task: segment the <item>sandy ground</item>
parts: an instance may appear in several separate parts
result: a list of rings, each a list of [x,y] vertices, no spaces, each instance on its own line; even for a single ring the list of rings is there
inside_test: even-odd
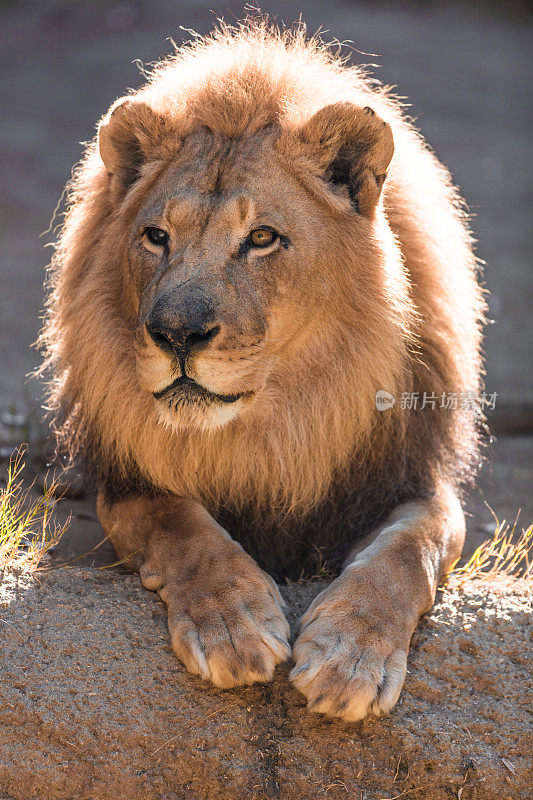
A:
[[[527,659],[528,624],[532,621],[527,597],[512,591],[503,595],[487,586],[440,593],[437,604],[414,634],[406,685],[398,706],[389,717],[348,724],[307,713],[302,697],[287,683],[288,666],[279,668],[273,683],[224,692],[216,690],[188,675],[170,651],[164,607],[154,594],[143,590],[137,577],[86,569],[62,569],[30,577],[9,575],[4,581],[0,597],[2,680],[0,684],[0,788],[2,800],[108,800],[119,797],[123,800],[266,800],[271,797],[286,800],[376,800],[411,796],[433,800],[525,800],[531,796],[531,676]],[[289,604],[291,626],[322,584],[288,586],[282,591]]]

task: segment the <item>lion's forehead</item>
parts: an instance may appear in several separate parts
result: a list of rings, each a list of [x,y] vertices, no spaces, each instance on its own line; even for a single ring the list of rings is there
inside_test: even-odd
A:
[[[201,231],[208,225],[239,228],[255,221],[277,225],[289,225],[292,221],[291,205],[286,200],[287,192],[295,192],[295,185],[280,164],[273,151],[273,136],[268,132],[261,132],[245,137],[234,139],[207,131],[200,131],[188,136],[174,159],[163,172],[147,196],[138,218],[142,222],[166,219],[180,230],[187,229]]]

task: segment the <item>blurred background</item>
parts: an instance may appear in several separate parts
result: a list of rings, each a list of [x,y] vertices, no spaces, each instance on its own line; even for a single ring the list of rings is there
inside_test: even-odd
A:
[[[371,65],[374,74],[411,102],[411,115],[460,188],[470,208],[480,258],[485,262],[484,283],[490,291],[490,315],[494,323],[486,330],[487,393],[498,393],[491,421],[497,440],[488,453],[479,488],[471,500],[473,543],[492,520],[485,499],[499,516],[513,519],[521,507],[523,525],[533,519],[533,333],[531,324],[532,278],[531,166],[533,17],[531,3],[508,0],[504,2],[365,2],[353,0],[267,2],[260,7],[288,27],[302,15],[311,34],[321,28],[324,40],[339,39],[354,63]],[[0,161],[2,180],[0,194],[1,279],[0,284],[0,442],[4,459],[12,446],[38,428],[39,388],[35,381],[27,383],[25,377],[39,361],[30,346],[37,336],[43,304],[43,278],[52,251],[44,246],[54,238],[45,232],[72,167],[82,154],[82,142],[93,138],[96,123],[114,99],[142,81],[141,69],[173,51],[171,39],[178,44],[190,37],[190,29],[205,34],[220,15],[230,22],[243,16],[247,6],[238,2],[220,4],[201,0],[127,0],[118,3],[101,0],[42,0],[31,2],[1,0],[0,5],[1,73]],[[74,507],[74,514],[94,525],[92,512]]]

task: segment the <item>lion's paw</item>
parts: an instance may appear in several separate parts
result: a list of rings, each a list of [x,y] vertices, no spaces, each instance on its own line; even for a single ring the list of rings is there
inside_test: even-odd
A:
[[[281,609],[282,600],[272,580],[263,573],[265,580],[247,582],[244,576],[217,582],[207,579],[201,587],[179,584],[165,586],[160,595],[168,605],[168,621],[173,649],[187,669],[223,689],[271,680],[277,664],[286,661],[291,651],[288,641],[289,626]]]
[[[301,632],[293,648],[295,666],[289,675],[295,687],[307,697],[309,710],[350,721],[357,721],[372,713],[376,715],[390,711],[398,700],[406,675],[407,649],[398,645],[398,639],[391,636],[378,616],[374,619],[366,613],[362,615],[358,613],[357,606],[349,603],[328,602],[326,589],[325,597],[319,596],[302,620]]]

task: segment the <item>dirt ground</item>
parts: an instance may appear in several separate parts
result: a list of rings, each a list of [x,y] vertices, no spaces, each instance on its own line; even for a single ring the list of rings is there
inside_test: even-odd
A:
[[[349,724],[308,714],[302,697],[287,683],[288,665],[279,668],[273,682],[240,690],[218,691],[188,675],[170,651],[164,606],[153,593],[143,590],[137,577],[89,569],[63,568],[29,577],[10,575],[3,582],[0,599],[2,678],[0,685],[0,789],[2,800],[111,800],[158,800],[297,800],[381,800],[410,796],[432,800],[524,800],[531,797],[531,678],[527,657],[530,602],[525,595],[511,591],[503,595],[489,586],[470,585],[466,590],[440,592],[437,604],[414,634],[405,689],[391,716]],[[322,584],[292,585],[284,589],[292,625]]]

